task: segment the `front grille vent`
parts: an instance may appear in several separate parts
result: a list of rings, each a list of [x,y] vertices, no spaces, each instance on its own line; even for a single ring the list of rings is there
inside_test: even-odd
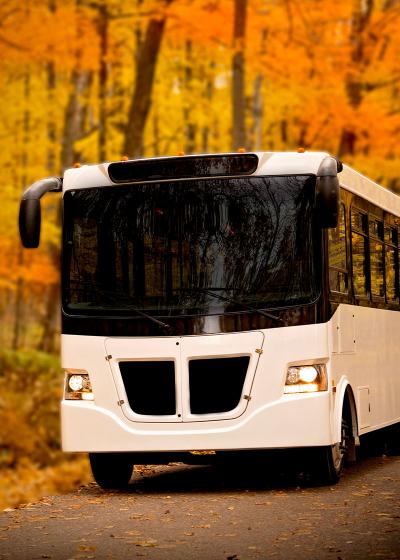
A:
[[[190,409],[192,414],[202,414],[221,413],[231,411],[239,405],[250,358],[246,356],[237,357],[190,360],[189,365]]]
[[[142,415],[150,415],[159,416],[176,414],[175,377],[175,369],[173,361],[120,361],[119,366],[125,389],[130,407],[134,413]]]

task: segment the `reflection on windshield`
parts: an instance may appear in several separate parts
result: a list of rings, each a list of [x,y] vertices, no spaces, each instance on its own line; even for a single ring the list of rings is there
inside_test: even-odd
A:
[[[134,308],[165,316],[220,313],[243,310],[243,306],[265,309],[312,301],[316,293],[315,256],[313,246],[313,211],[315,178],[306,176],[252,177],[229,179],[188,180],[168,183],[138,184],[130,186],[98,188],[70,191],[65,194],[64,239],[64,305],[70,313],[134,314]],[[222,296],[217,298],[207,291]]]

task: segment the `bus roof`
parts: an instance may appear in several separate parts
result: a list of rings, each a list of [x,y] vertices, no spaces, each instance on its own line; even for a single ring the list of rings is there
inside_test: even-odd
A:
[[[329,154],[325,152],[250,152],[259,158],[257,169],[252,175],[270,176],[275,175],[294,175],[311,174],[316,175],[322,162]],[[345,164],[342,171],[338,174],[340,185],[349,191],[360,196],[386,210],[400,216],[400,197],[394,193],[374,182]],[[66,170],[64,175],[63,186],[63,191],[68,191],[66,190],[116,185],[109,177],[108,168],[113,161],[94,165],[84,165]],[[207,156],[230,156],[229,152],[219,154],[199,154],[178,157],[187,158]],[[177,156],[170,157],[144,158],[147,163],[163,160],[167,163]]]
[[[346,165],[343,165],[343,171],[338,174],[340,185],[347,190],[359,196],[385,210],[398,216],[400,216],[400,197],[393,192],[378,184]]]

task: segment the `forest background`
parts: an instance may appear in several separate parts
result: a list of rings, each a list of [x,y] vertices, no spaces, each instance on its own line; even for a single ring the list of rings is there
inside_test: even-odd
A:
[[[0,166],[2,170],[0,219],[0,507],[13,506],[49,492],[63,491],[90,478],[86,460],[61,454],[59,446],[59,403],[63,378],[59,365],[59,268],[60,244],[59,200],[55,194],[46,198],[40,250],[22,250],[18,237],[17,220],[20,195],[30,183],[45,176],[58,175],[76,162],[86,163],[140,156],[171,155],[178,153],[236,151],[240,146],[250,150],[325,150],[382,184],[400,193],[400,41],[400,0],[161,0],[9,0],[0,3]]]

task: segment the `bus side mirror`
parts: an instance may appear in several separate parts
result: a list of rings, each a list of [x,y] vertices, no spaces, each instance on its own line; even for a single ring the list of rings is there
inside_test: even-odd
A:
[[[326,157],[322,162],[317,173],[316,188],[316,212],[318,223],[321,228],[333,228],[337,227],[339,210],[339,204],[340,194],[339,181],[337,176],[338,168],[338,161],[331,157]]]
[[[29,187],[23,194],[20,205],[19,218],[19,230],[22,243],[25,248],[35,248],[39,247],[41,226],[41,209],[40,200],[43,195],[48,192],[60,192],[62,189],[62,179],[57,177],[51,177],[36,182]]]
[[[41,207],[39,199],[22,199],[20,204],[19,219],[19,230],[22,243],[25,248],[36,248],[39,246],[41,225]]]

